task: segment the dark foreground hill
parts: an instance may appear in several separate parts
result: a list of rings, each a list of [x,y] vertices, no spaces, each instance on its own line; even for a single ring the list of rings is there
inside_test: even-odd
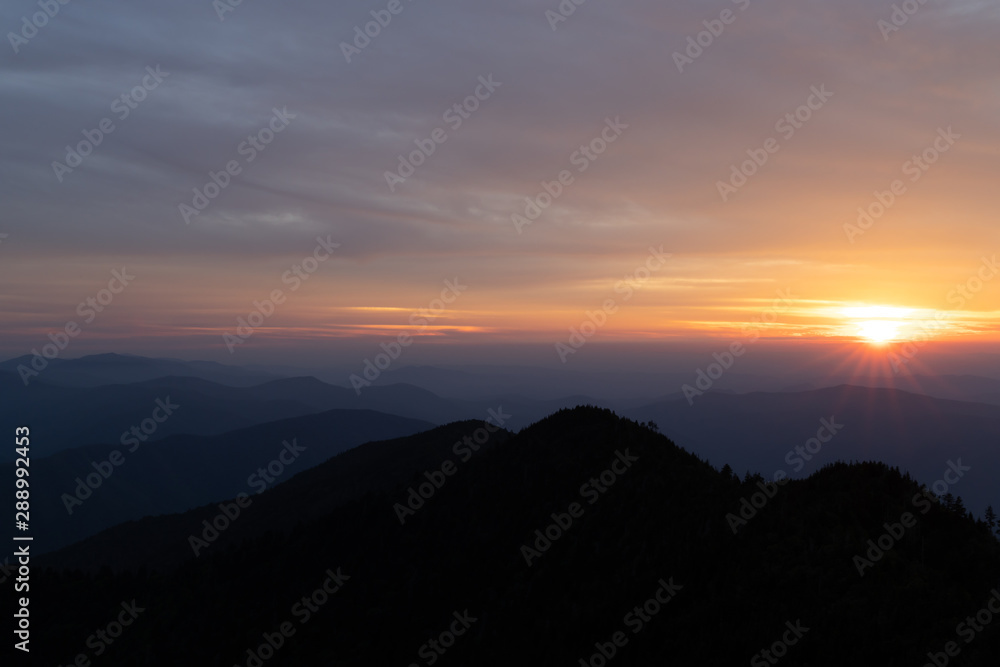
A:
[[[931,485],[948,470],[950,460],[971,468],[952,489],[979,516],[989,505],[1000,506],[997,476],[1000,466],[1000,406],[941,399],[894,389],[844,386],[816,390],[781,393],[728,394],[713,392],[693,398],[693,405],[683,398],[659,403],[628,411],[626,415],[640,421],[653,420],[663,431],[718,467],[728,463],[741,474],[748,470],[758,470],[770,478],[778,469],[793,477],[804,477],[836,460],[878,460],[907,471],[921,483]],[[832,438],[825,442],[808,443],[831,418],[838,425]]]
[[[272,502],[275,514],[238,540],[219,542],[179,566],[92,574],[64,570],[37,572],[32,583],[36,660],[68,665],[81,653],[103,665],[535,665],[772,664],[801,665],[921,665],[955,641],[962,665],[995,665],[1000,651],[1000,614],[981,615],[974,632],[964,619],[983,610],[1000,581],[1000,547],[985,524],[923,495],[913,480],[882,464],[830,465],[804,479],[773,487],[759,479],[737,480],[680,449],[650,428],[591,407],[563,411],[464,460],[454,454],[455,430],[442,430],[436,444],[421,434],[411,445],[436,451],[429,457],[414,456],[394,468],[392,484],[369,482],[323,506],[325,494],[337,495],[355,469],[343,455],[262,496],[224,534]],[[438,485],[411,515],[395,506],[448,459],[456,467]],[[151,532],[146,521],[127,529],[136,540]],[[120,618],[129,626],[108,628]]]
[[[475,433],[483,424],[475,421],[453,423],[409,436],[364,444],[341,453],[328,462],[295,474],[289,481],[260,494],[251,493],[251,507],[241,508],[240,515],[206,547],[191,542],[190,536],[204,536],[204,521],[213,521],[220,513],[219,503],[212,503],[181,513],[152,517],[115,526],[92,537],[43,557],[41,563],[61,569],[84,569],[95,573],[105,567],[117,571],[144,568],[168,571],[211,550],[215,550],[272,532],[289,533],[295,525],[319,519],[339,507],[373,492],[386,492],[409,480],[415,472],[439,468],[443,459],[460,459],[452,452],[454,443]],[[383,432],[391,432],[403,419],[369,412],[331,411],[326,417],[334,417],[341,412],[351,415],[388,418],[389,422],[382,426]],[[479,449],[487,449],[510,437],[507,431],[496,431]],[[464,442],[458,453],[466,457]]]

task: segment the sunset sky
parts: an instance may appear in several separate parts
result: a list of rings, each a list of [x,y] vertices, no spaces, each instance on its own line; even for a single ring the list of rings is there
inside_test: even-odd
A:
[[[71,320],[82,328],[65,356],[114,351],[233,361],[282,361],[301,345],[340,359],[406,333],[465,346],[517,343],[550,350],[610,298],[617,307],[593,338],[608,343],[736,339],[784,294],[762,336],[820,342],[904,341],[936,317],[944,322],[934,336],[979,347],[1000,341],[1000,226],[997,221],[1000,91],[995,54],[1000,12],[994,2],[930,0],[892,32],[893,3],[883,0],[782,3],[767,0],[652,2],[590,0],[557,23],[559,2],[402,1],[386,26],[360,50],[355,33],[392,2],[245,2],[221,14],[211,1],[69,2],[29,39],[6,39],[0,50],[0,242],[0,354],[26,355]],[[277,288],[286,301],[231,355],[222,338]],[[90,323],[77,306],[99,293],[122,266],[136,278]],[[511,221],[566,170],[572,179],[530,225]],[[314,253],[318,237],[340,246],[295,288],[284,273]],[[229,162],[240,169],[197,216],[182,211]],[[35,1],[15,0],[0,7],[0,28],[21,35],[22,18],[39,11]],[[403,183],[386,178],[418,143],[435,148]],[[426,326],[414,325],[413,313],[430,308],[455,279],[464,289]],[[71,172],[55,167],[86,135],[102,140]],[[768,158],[738,189],[721,194],[749,153]],[[862,231],[850,227],[879,197],[895,200]],[[705,21],[725,28],[695,58],[688,37],[708,43]],[[270,126],[273,141],[252,153],[243,142]],[[464,116],[447,111],[472,96]],[[579,150],[589,144],[604,152],[589,158]],[[650,261],[652,247],[670,258]],[[114,131],[97,130],[110,117]]]

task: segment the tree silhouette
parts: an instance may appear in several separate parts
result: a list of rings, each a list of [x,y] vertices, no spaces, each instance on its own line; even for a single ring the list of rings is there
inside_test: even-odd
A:
[[[952,493],[949,492],[944,494],[941,499],[945,507],[950,510],[955,508],[955,499]]]

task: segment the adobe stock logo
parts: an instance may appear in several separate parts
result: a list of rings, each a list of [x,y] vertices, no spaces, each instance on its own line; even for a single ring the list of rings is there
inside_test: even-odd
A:
[[[458,276],[452,280],[444,280],[444,286],[439,297],[432,300],[427,307],[410,314],[409,323],[419,329],[399,333],[393,342],[379,344],[383,352],[376,354],[373,359],[366,358],[363,363],[364,367],[361,374],[351,374],[348,379],[357,396],[361,394],[361,389],[372,385],[403,353],[414,341],[414,335],[430,326],[430,322],[444,314],[450,304],[454,303],[469,286],[460,283]]]
[[[298,114],[289,112],[285,106],[280,110],[275,106],[266,125],[240,142],[236,148],[236,153],[244,159],[243,165],[236,159],[231,159],[217,172],[209,170],[208,175],[209,179],[200,188],[196,187],[192,189],[193,194],[190,205],[182,202],[177,205],[185,224],[190,224],[192,219],[202,213],[232,182],[235,177],[242,173],[245,166],[253,162],[281,132],[289,126],[291,120],[296,118]]]
[[[555,350],[562,363],[567,363],[568,357],[580,349],[602,328],[607,324],[609,317],[619,311],[620,305],[616,299],[608,298],[603,301],[600,309],[584,312],[586,318],[577,326],[569,327],[569,336],[566,342],[561,341],[555,342]],[[641,289],[654,273],[661,269],[673,254],[664,252],[662,243],[658,249],[652,246],[648,247],[649,255],[646,260],[614,285],[614,293],[624,295],[621,300],[624,304],[631,299],[636,290]]]
[[[738,514],[731,512],[725,516],[731,531],[735,534],[762,511],[776,495],[778,491],[790,481],[785,470],[779,469],[772,474],[773,482],[758,481],[756,485],[759,490],[750,495],[744,495],[740,500]],[[815,436],[807,439],[803,445],[798,445],[788,451],[784,459],[786,463],[794,467],[794,472],[800,472],[805,466],[807,461],[812,461],[827,443],[831,442],[845,425],[837,422],[834,415],[827,419],[822,417]]]
[[[564,513],[554,512],[550,514],[552,522],[542,529],[537,529],[534,533],[535,540],[530,544],[523,544],[520,550],[528,567],[532,567],[532,561],[539,558],[545,553],[584,515],[586,508],[579,502],[571,502]],[[588,499],[588,505],[593,505],[640,459],[630,454],[629,449],[625,448],[624,452],[616,449],[615,457],[607,468],[599,474],[581,485],[579,493],[582,497]]]
[[[289,612],[298,622],[300,627],[310,621],[352,577],[343,573],[341,567],[337,567],[335,572],[332,568],[325,570],[326,579],[309,594],[304,596],[291,607]],[[241,657],[241,662],[234,665],[234,667],[262,667],[266,661],[270,660],[299,629],[291,620],[287,620],[274,627],[274,630],[261,633],[259,643],[245,650],[245,662]]]
[[[454,443],[452,449],[453,454],[460,459],[458,464],[450,458],[444,460],[436,470],[423,471],[424,481],[409,486],[405,505],[398,502],[392,507],[401,525],[423,507],[445,484],[448,478],[458,472],[459,464],[468,462],[476,452],[486,445],[491,435],[502,428],[506,420],[513,416],[504,412],[501,404],[496,411],[488,409],[488,416],[483,425]],[[489,423],[492,418],[497,424]]]
[[[7,36],[15,54],[19,53],[20,48],[37,35],[39,30],[43,28],[60,12],[61,6],[68,4],[71,0],[38,0],[37,4],[43,11],[36,12],[29,17],[24,15],[19,33],[9,32]]]
[[[693,405],[695,397],[700,396],[712,389],[714,382],[720,379],[747,350],[743,341],[733,341],[729,346],[727,351],[712,354],[715,362],[709,364],[706,370],[697,369],[696,374],[695,386],[688,384],[682,385],[681,390],[689,405]],[[790,307],[793,297],[789,289],[776,291],[778,298],[772,301],[771,307],[763,311],[749,322],[741,327],[741,334],[745,337],[747,345],[757,342],[761,335],[761,329],[777,322],[778,314]]]
[[[413,140],[416,149],[407,154],[398,154],[398,165],[395,171],[385,170],[384,177],[390,192],[395,192],[397,186],[406,182],[437,150],[438,146],[445,143],[450,137],[445,129],[437,126],[426,138]],[[493,73],[478,77],[478,84],[471,94],[466,97],[459,103],[455,103],[442,113],[441,118],[450,128],[452,132],[457,132],[472,115],[481,108],[482,103],[490,99],[503,82],[493,80]]]
[[[84,328],[76,320],[68,320],[61,329],[47,334],[51,342],[42,345],[40,353],[36,347],[31,350],[30,368],[24,364],[18,364],[17,370],[25,386],[28,386],[30,379],[37,376],[48,367],[49,361],[57,358],[69,345],[72,339],[80,335]],[[135,275],[128,273],[127,267],[123,266],[121,270],[113,269],[106,288],[100,289],[95,295],[80,302],[76,309],[76,313],[83,318],[83,324],[91,324],[102,311],[113,303],[115,296],[122,293],[135,279]]]
[[[1000,612],[1000,590],[993,588],[990,592],[990,597],[982,607],[973,615],[968,616],[956,626],[955,633],[967,644],[972,643],[980,633],[984,632]],[[955,641],[948,641],[941,652],[927,652],[928,661],[922,667],[945,667],[951,663],[951,658],[957,657],[961,652],[961,646]]]
[[[899,199],[908,192],[906,183],[901,179],[894,179],[885,191],[873,191],[874,199],[866,206],[857,208],[858,215],[856,224],[844,223],[843,228],[850,243],[855,243],[857,237],[862,235],[890,210]],[[909,182],[916,183],[939,161],[943,154],[947,153],[961,137],[950,125],[946,128],[939,127],[933,142],[921,152],[914,154],[900,166],[902,174],[909,177]]]
[[[909,19],[917,13],[928,0],[905,0],[900,4],[893,4],[889,21],[883,19],[879,19],[876,24],[885,42],[888,42],[891,34],[899,30],[908,23]]]
[[[732,10],[724,8],[716,19],[702,21],[705,29],[694,35],[687,36],[687,45],[683,53],[679,51],[673,52],[673,59],[679,71],[683,74],[685,66],[690,65],[697,59],[721,37],[728,26],[734,23],[739,16]],[[732,0],[733,4],[737,5],[742,13],[751,5],[751,0]]]
[[[219,512],[209,519],[203,519],[201,535],[193,533],[188,536],[188,543],[196,557],[213,543],[242,515],[244,510],[251,506],[253,499],[247,492],[239,492],[233,501],[228,501],[218,504]],[[306,447],[297,445],[297,438],[292,438],[291,442],[284,440],[277,456],[266,465],[259,468],[247,478],[247,485],[255,489],[256,494],[263,492],[269,484],[273,485],[286,469],[295,463]]]
[[[622,624],[631,631],[632,635],[637,635],[649,625],[666,607],[685,586],[679,584],[675,584],[671,576],[669,580],[659,579],[657,583],[659,587],[652,596],[640,605],[637,605],[623,617]],[[622,630],[618,630],[611,635],[609,641],[603,642],[599,641],[594,644],[596,652],[585,658],[579,658],[578,667],[606,667],[622,648],[628,645],[630,637]]]
[[[146,608],[138,606],[136,599],[132,599],[131,603],[123,600],[120,604],[121,611],[117,612],[116,620],[113,619],[99,628],[92,634],[88,636],[85,642],[87,648],[92,649],[96,658],[103,655],[125,631],[125,629],[132,625]],[[79,652],[69,665],[90,665],[91,661],[86,652]]]
[[[774,137],[770,137],[763,142],[762,147],[747,149],[746,154],[749,158],[738,164],[731,165],[731,174],[727,181],[718,180],[716,186],[723,203],[728,202],[730,198],[746,185],[751,178],[770,161],[771,156],[778,153],[782,147],[781,142]],[[810,89],[810,94],[802,105],[778,119],[774,126],[775,131],[779,133],[785,142],[790,141],[818,111],[822,109],[834,95],[825,85],[813,85]]]
[[[62,183],[65,175],[82,165],[85,158],[92,154],[97,147],[101,145],[106,137],[116,130],[116,126],[110,117],[103,117],[94,129],[80,131],[84,138],[75,145],[66,145],[66,154],[63,162],[53,161],[51,165],[58,182]],[[144,69],[148,73],[130,90],[113,99],[109,105],[110,112],[116,113],[119,121],[124,121],[149,95],[152,91],[159,87],[171,72],[162,71],[159,63],[154,67],[149,65]]]
[[[569,17],[573,15],[578,7],[586,3],[588,0],[561,0],[557,7],[557,11],[550,9],[545,11],[545,17],[552,30],[556,31],[560,23],[567,21]]]
[[[852,560],[860,576],[864,578],[866,569],[871,568],[877,563],[904,538],[907,531],[917,525],[917,515],[905,510],[895,523],[883,523],[884,532],[876,538],[867,540],[867,548],[862,555],[855,555]],[[914,508],[919,510],[921,516],[929,513],[934,503],[943,496],[973,468],[962,464],[960,457],[956,461],[947,461],[948,467],[943,471],[942,478],[934,482],[929,489],[925,486],[911,498],[911,503]]]
[[[240,316],[236,318],[237,326],[234,333],[227,331],[222,334],[223,341],[231,355],[235,352],[236,346],[243,344],[274,315],[278,307],[286,302],[287,296],[282,289],[273,289],[264,299],[252,301],[253,308],[248,313],[246,317]],[[296,292],[305,281],[315,274],[322,264],[333,256],[341,244],[332,242],[331,235],[316,238],[317,244],[313,249],[312,253],[293,265],[281,275],[282,284],[290,285],[290,292]]]
[[[790,621],[786,621],[785,626],[787,628],[780,639],[773,642],[769,648],[761,650],[750,660],[752,667],[765,667],[775,664],[788,653],[789,648],[796,645],[805,635],[810,628],[803,626],[800,618],[794,624]]]
[[[120,450],[116,449],[111,451],[107,458],[99,462],[91,461],[91,467],[95,470],[84,477],[78,477],[74,480],[77,484],[72,494],[63,493],[61,499],[69,515],[73,514],[75,506],[80,506],[112,475],[117,467],[122,465],[127,460]],[[160,425],[168,419],[181,406],[171,402],[170,395],[163,399],[156,398],[151,415],[122,433],[120,440],[122,445],[131,445],[127,453],[133,453],[157,431]]]
[[[542,190],[533,197],[524,197],[523,215],[515,212],[509,216],[518,234],[523,233],[523,227],[533,224],[550,206],[563,195],[568,186],[575,182],[575,177],[569,169],[563,169],[558,173],[557,178],[549,182],[541,181]],[[601,131],[588,142],[579,146],[569,157],[570,164],[576,167],[577,173],[583,173],[620,138],[629,125],[620,121],[620,116],[615,116],[614,120],[607,116]]]
[[[470,614],[469,610],[465,609],[462,613],[455,611],[452,615],[453,619],[447,629],[438,634],[436,638],[431,638],[418,649],[418,656],[423,659],[426,665],[433,665],[455,644],[457,639],[465,634],[478,619]],[[420,667],[421,663],[411,662],[408,667]]]
[[[359,54],[371,44],[373,40],[381,34],[382,30],[390,25],[394,17],[402,13],[405,7],[400,0],[390,0],[384,9],[371,10],[370,14],[374,20],[365,23],[363,29],[361,25],[355,25],[353,44],[342,40],[339,46],[348,64],[352,63],[352,57]]]

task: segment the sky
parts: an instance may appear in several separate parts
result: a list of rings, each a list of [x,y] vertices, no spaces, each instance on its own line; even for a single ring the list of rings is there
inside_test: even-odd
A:
[[[572,330],[587,326],[587,342],[620,346],[699,342],[720,348],[754,334],[803,349],[896,348],[917,336],[975,355],[997,341],[1000,318],[995,185],[1000,136],[996,38],[1000,11],[993,2],[956,0],[909,4],[911,16],[884,0],[779,3],[771,0],[524,2],[264,2],[68,2],[47,18],[35,1],[11,0],[0,6],[0,199],[0,355],[11,358],[39,348],[70,323],[80,326],[62,356],[114,351],[238,362],[300,360],[301,350],[346,364],[408,334],[428,350],[466,350],[464,359],[489,363],[499,345],[559,364],[558,342],[572,346]],[[246,338],[236,330],[255,311],[260,324]]]

